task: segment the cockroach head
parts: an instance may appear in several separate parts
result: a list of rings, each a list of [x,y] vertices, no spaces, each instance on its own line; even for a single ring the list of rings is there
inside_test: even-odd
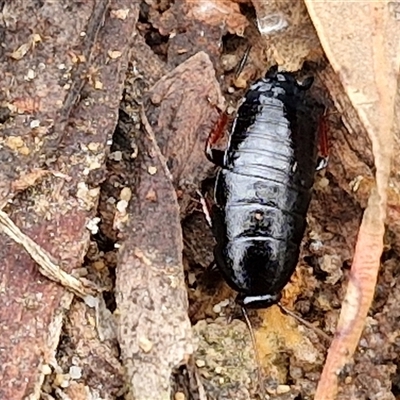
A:
[[[281,294],[269,295],[271,294],[263,295],[255,295],[251,296],[240,293],[236,298],[236,302],[239,306],[247,308],[258,309],[264,309],[268,308],[277,303],[278,303],[281,298]]]
[[[301,83],[297,81],[294,74],[290,72],[283,71],[279,71],[277,65],[270,67],[265,76],[265,79],[272,81],[278,82],[282,82],[282,86],[286,84],[291,84],[295,85],[298,89],[303,90],[308,90],[312,86],[314,79],[312,76],[307,78]]]

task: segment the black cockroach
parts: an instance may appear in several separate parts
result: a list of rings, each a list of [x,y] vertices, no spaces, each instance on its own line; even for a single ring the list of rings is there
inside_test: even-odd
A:
[[[279,301],[282,289],[289,282],[298,262],[301,242],[306,228],[306,216],[310,202],[315,170],[323,167],[318,158],[318,129],[323,107],[311,98],[308,91],[313,82],[312,76],[299,83],[291,72],[278,72],[277,67],[272,67],[263,78],[254,83],[247,92],[238,109],[229,137],[228,145],[225,151],[212,148],[220,127],[211,135],[206,147],[207,157],[220,168],[216,178],[215,191],[215,201],[211,209],[212,229],[217,242],[214,252],[216,263],[229,285],[238,292],[237,303],[243,307],[266,308]]]

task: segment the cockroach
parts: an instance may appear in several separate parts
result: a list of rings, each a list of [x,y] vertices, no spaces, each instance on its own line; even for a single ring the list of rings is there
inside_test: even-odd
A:
[[[212,148],[220,131],[220,126],[210,137],[206,146],[206,156],[219,167],[214,190],[214,203],[211,208],[212,229],[217,243],[214,251],[215,261],[228,284],[238,292],[236,300],[239,306],[253,308],[267,308],[279,302],[282,290],[290,280],[298,262],[301,243],[306,229],[306,215],[309,207],[316,170],[325,166],[325,160],[318,157],[318,129],[324,108],[310,96],[308,90],[313,82],[312,76],[299,83],[291,72],[279,72],[277,67],[272,67],[263,78],[257,81],[250,87],[240,104],[230,132],[226,151]]]

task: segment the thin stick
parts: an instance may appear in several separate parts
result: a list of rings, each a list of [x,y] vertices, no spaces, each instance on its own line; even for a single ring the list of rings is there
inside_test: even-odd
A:
[[[243,70],[248,58],[250,51],[252,47],[251,45],[248,45],[244,54],[241,60],[236,69],[235,74],[235,79],[237,79]]]
[[[3,232],[17,243],[23,246],[23,247],[37,264],[42,275],[60,284],[78,296],[84,298],[90,294],[94,295],[97,291],[95,286],[87,282],[87,284],[62,270],[57,264],[53,262],[53,257],[29,237],[20,230],[8,216],[5,212],[0,210],[0,232]]]
[[[244,308],[246,307],[241,307],[242,312],[247,326],[249,331],[255,354],[256,362],[257,366],[258,378],[260,390],[260,395],[262,399],[265,399],[265,393],[263,381],[263,375],[261,367],[261,363],[259,353],[256,344],[256,340],[252,326],[246,309]]]
[[[278,306],[284,314],[286,314],[292,317],[305,326],[312,330],[325,340],[329,344],[331,343],[332,339],[332,338],[320,329],[316,327],[292,311],[284,307],[281,303],[277,303]]]

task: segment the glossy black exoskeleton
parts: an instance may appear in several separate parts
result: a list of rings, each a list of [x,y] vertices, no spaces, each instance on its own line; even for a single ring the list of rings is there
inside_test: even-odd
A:
[[[298,262],[301,242],[306,228],[306,216],[310,201],[315,172],[318,164],[317,155],[318,126],[323,108],[310,97],[307,91],[314,81],[311,77],[299,84],[292,73],[278,71],[273,66],[264,77],[252,85],[241,102],[229,136],[228,148],[224,151],[211,149],[211,144],[207,145],[207,157],[221,167],[217,176],[215,188],[215,203],[211,209],[212,226],[217,243],[214,253],[216,262],[230,286],[238,292],[237,302],[244,307],[265,308],[279,301],[281,291],[290,279]]]

